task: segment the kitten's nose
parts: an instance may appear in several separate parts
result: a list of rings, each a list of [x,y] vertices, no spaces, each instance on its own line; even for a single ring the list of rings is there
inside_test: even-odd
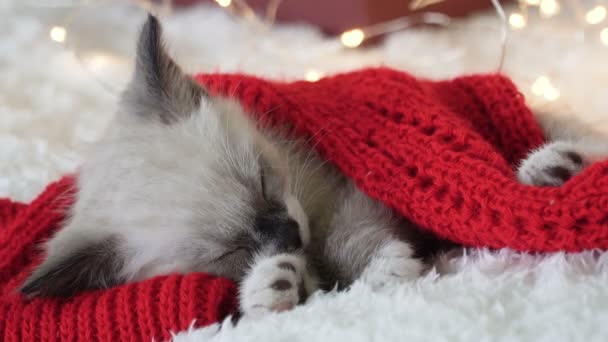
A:
[[[299,226],[297,222],[293,219],[289,218],[278,230],[276,238],[277,247],[282,251],[290,251],[302,248],[302,241],[299,232]]]
[[[284,213],[272,212],[266,212],[259,215],[256,219],[256,229],[260,234],[264,243],[269,243],[271,244],[280,251],[291,251],[302,248],[303,244],[300,236],[299,225],[296,221]]]

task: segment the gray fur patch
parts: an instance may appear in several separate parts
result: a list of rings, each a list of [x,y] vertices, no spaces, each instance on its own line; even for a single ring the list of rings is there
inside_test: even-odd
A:
[[[73,251],[60,260],[47,259],[27,280],[20,289],[21,293],[30,296],[49,296],[66,297],[71,296],[80,291],[92,289],[108,288],[124,282],[119,276],[119,270],[124,262],[117,251],[118,241],[112,238],[97,243],[86,245]]]

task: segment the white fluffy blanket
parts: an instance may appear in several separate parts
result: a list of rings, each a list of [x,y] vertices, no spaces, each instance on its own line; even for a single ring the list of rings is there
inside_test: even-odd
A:
[[[244,321],[235,328],[229,324],[181,333],[176,341],[321,341],[608,341],[608,254],[596,251],[579,254],[530,255],[504,250],[497,252],[474,250],[444,261],[440,270],[424,277],[414,284],[375,293],[358,283],[349,292],[317,295],[308,304],[288,313],[270,316],[255,322]],[[84,156],[82,147],[99,138],[114,111],[117,92],[129,76],[129,62],[137,29],[143,18],[142,12],[126,2],[109,2],[72,11],[61,8],[34,8],[25,4],[65,3],[70,1],[4,1],[0,4],[0,196],[26,201],[32,199],[47,183],[76,168]],[[215,7],[202,7],[165,18],[167,37],[178,61],[191,71],[238,71],[284,79],[303,78],[310,69],[327,74],[366,66],[383,64],[429,77],[445,77],[474,72],[494,71],[498,61],[499,45],[496,20],[493,14],[478,16],[452,26],[449,30],[409,31],[392,35],[383,45],[366,50],[342,50],[335,41],[329,41],[312,28],[304,26],[278,26],[267,32],[252,29]],[[583,34],[581,25],[562,18],[531,22],[527,28],[513,33],[510,40],[505,71],[512,76],[533,105],[557,108],[556,115],[572,115],[600,130],[608,129],[606,88],[608,47],[601,45],[598,29],[590,28]],[[559,94],[559,100],[550,104],[532,93],[532,85],[540,75],[546,75]],[[49,39],[49,28],[54,25],[68,25],[66,43],[60,44]]]

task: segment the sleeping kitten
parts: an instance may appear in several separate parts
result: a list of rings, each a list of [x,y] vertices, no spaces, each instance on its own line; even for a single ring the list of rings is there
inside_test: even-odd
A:
[[[415,280],[424,269],[423,255],[416,252],[429,240],[416,227],[358,190],[352,183],[302,144],[273,132],[259,130],[236,102],[210,95],[192,79],[184,74],[163,49],[160,24],[150,15],[139,38],[134,78],[124,93],[120,109],[105,138],[92,150],[79,175],[77,200],[65,225],[46,245],[47,257],[20,289],[22,293],[32,296],[70,296],[80,290],[102,288],[170,273],[207,272],[231,278],[240,283],[240,309],[245,315],[258,316],[275,311],[289,310],[317,288],[345,287],[359,278],[375,287]],[[586,144],[573,142],[555,142],[540,149],[523,162],[518,173],[522,182],[538,185],[559,185],[586,166],[593,155]]]

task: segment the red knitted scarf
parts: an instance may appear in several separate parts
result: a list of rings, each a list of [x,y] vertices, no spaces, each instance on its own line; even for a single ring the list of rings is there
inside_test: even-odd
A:
[[[513,168],[529,150],[543,143],[542,133],[524,103],[523,97],[508,78],[497,75],[473,76],[438,82],[417,79],[404,73],[386,69],[370,69],[336,76],[316,82],[277,83],[241,75],[201,75],[197,79],[211,91],[236,97],[266,125],[290,125],[298,135],[304,137],[368,194],[394,208],[410,219],[443,237],[468,246],[506,247],[530,251],[577,251],[594,248],[608,249],[608,162],[597,163],[559,188],[540,188],[521,185],[516,181]],[[235,286],[230,281],[204,274],[159,277],[106,290],[86,292],[67,300],[51,299],[23,300],[15,290],[41,258],[36,246],[58,227],[72,190],[70,177],[51,185],[29,205],[0,200],[0,340],[144,340],[169,338],[169,331],[184,330],[194,319],[199,326],[219,320],[235,308]]]

